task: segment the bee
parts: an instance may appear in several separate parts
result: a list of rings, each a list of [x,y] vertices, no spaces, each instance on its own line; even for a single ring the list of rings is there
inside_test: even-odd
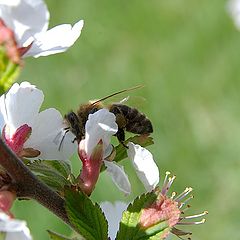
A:
[[[72,132],[75,136],[74,141],[80,142],[84,138],[85,134],[85,125],[88,119],[89,114],[92,114],[103,108],[108,108],[109,112],[113,113],[116,117],[116,122],[118,126],[118,130],[115,135],[119,141],[123,146],[128,147],[124,144],[125,138],[125,131],[141,135],[145,134],[149,134],[153,132],[152,122],[142,113],[137,109],[126,105],[121,103],[114,103],[107,105],[109,106],[104,106],[103,101],[114,96],[140,87],[140,86],[131,88],[127,89],[114,93],[103,98],[99,100],[93,101],[89,101],[88,103],[80,105],[76,113],[73,111],[71,111],[65,115],[65,121],[68,127],[66,130]]]

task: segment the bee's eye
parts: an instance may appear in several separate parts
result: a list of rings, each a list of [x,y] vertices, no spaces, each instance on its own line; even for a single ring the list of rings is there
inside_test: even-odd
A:
[[[78,120],[76,114],[73,112],[71,112],[67,114],[66,117],[70,123],[73,123],[77,121]]]

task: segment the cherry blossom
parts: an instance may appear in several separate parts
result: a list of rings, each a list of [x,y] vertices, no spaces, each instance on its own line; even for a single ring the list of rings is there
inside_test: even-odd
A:
[[[15,83],[8,92],[0,97],[0,130],[3,137],[6,142],[13,151],[20,157],[34,158],[52,160],[67,160],[76,149],[77,145],[71,142],[75,137],[70,131],[66,134],[60,149],[60,142],[64,133],[65,124],[61,115],[60,112],[53,108],[50,108],[40,112],[39,111],[44,98],[43,92],[27,82],[22,82],[21,84]]]
[[[85,139],[79,144],[79,156],[83,163],[83,166],[80,178],[84,183],[84,188],[88,193],[92,191],[95,185],[100,172],[101,165],[104,163],[106,170],[118,188],[126,194],[130,194],[131,190],[131,185],[123,167],[114,161],[110,161],[108,158],[114,150],[111,144],[111,137],[117,133],[118,128],[115,115],[106,109],[101,109],[94,113],[89,115],[85,128]],[[147,150],[138,145],[132,143],[128,143],[128,156],[132,162],[134,167],[135,168],[140,179],[143,183],[147,191],[151,191],[157,184],[159,180],[159,173],[158,168],[154,161],[151,153]],[[98,154],[94,153],[94,152],[97,147]],[[102,151],[99,150],[100,145]]]
[[[72,26],[69,24],[65,24],[59,25],[48,30],[49,21],[50,15],[46,5],[43,0],[0,0],[0,17],[9,28],[14,32],[16,40],[21,51],[24,57],[29,56],[39,57],[40,56],[45,56],[62,52],[66,51],[69,47],[73,45],[80,35],[83,25],[83,20],[79,21]]]

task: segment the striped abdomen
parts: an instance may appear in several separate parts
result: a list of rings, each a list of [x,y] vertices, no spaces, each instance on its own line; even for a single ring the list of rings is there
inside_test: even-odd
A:
[[[135,108],[130,107],[126,105],[120,104],[112,104],[109,109],[109,111],[115,114],[117,123],[119,128],[122,129],[126,130],[126,131],[138,134],[148,134],[153,132],[152,124],[150,120],[142,113],[140,112]]]

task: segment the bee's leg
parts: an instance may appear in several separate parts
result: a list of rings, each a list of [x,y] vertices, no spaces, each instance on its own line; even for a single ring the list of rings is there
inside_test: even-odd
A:
[[[58,149],[58,151],[60,151],[63,143],[63,141],[66,135],[70,130],[70,128],[68,127],[63,129],[65,130],[65,131],[63,136],[60,142]]]
[[[73,144],[76,140],[77,142],[77,137],[75,137],[72,141]]]
[[[118,132],[117,130],[116,136],[118,140],[124,147],[128,149],[128,146],[124,143],[125,139],[125,133],[123,128],[118,128]]]

